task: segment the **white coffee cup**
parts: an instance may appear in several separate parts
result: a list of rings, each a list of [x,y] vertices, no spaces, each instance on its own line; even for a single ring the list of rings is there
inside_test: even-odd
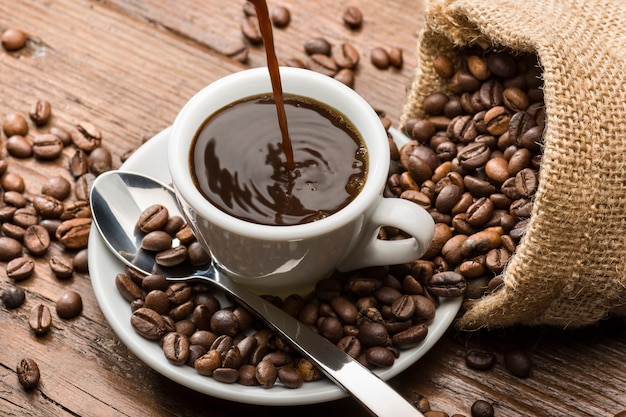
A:
[[[190,158],[196,134],[208,117],[229,104],[254,95],[272,93],[268,69],[263,67],[238,72],[217,80],[200,91],[185,104],[174,122],[169,140],[168,159],[173,184],[184,215],[201,244],[210,252],[217,266],[234,279],[257,292],[276,294],[309,290],[320,280],[330,275],[334,270],[347,271],[370,266],[392,265],[410,262],[417,259],[427,250],[434,232],[434,222],[428,213],[415,203],[395,198],[383,198],[382,194],[387,180],[390,160],[387,135],[376,113],[366,101],[353,90],[330,77],[308,70],[293,68],[280,68],[283,92],[310,98],[333,108],[344,114],[360,132],[368,151],[368,172],[365,184],[360,193],[346,207],[323,219],[305,224],[273,226],[248,222],[232,216],[211,204],[194,185],[191,171]],[[388,241],[378,239],[378,232],[381,226],[397,227],[413,237],[407,239]]]

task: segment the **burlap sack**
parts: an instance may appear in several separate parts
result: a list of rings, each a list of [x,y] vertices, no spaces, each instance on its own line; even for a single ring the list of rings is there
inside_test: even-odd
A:
[[[454,55],[455,47],[470,45],[537,52],[543,69],[547,119],[544,154],[540,171],[540,182],[527,231],[504,273],[504,287],[490,296],[486,296],[460,318],[458,324],[461,328],[500,327],[516,324],[556,326],[566,328],[591,324],[611,314],[626,316],[626,0],[433,0],[427,7],[425,26],[418,41],[418,63],[414,82],[408,96],[401,123],[412,117],[423,115],[421,105],[424,97],[435,91],[445,91],[445,82],[436,75],[432,66],[432,59],[440,53]]]

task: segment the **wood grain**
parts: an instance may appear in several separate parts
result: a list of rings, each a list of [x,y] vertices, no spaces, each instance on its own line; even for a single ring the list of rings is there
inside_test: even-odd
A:
[[[245,68],[265,65],[263,49],[249,45],[240,34],[243,1],[155,0],[1,0],[0,5],[0,30],[18,26],[29,33],[28,47],[13,54],[0,50],[0,116],[17,111],[25,113],[37,98],[45,98],[53,105],[53,121],[44,128],[31,127],[30,137],[53,126],[69,127],[81,120],[89,120],[102,130],[106,147],[113,152],[118,167],[121,155],[172,123],[178,110],[198,89],[220,77]],[[194,392],[163,377],[142,363],[119,341],[98,308],[88,275],[80,274],[62,282],[50,274],[47,261],[61,250],[56,243],[48,254],[37,259],[36,275],[18,284],[27,291],[27,303],[17,310],[0,309],[0,415],[17,416],[288,416],[359,416],[366,414],[350,399],[303,407],[263,407],[225,401]],[[391,382],[411,402],[426,395],[433,409],[470,416],[470,404],[481,398],[493,403],[497,416],[611,416],[626,409],[626,360],[626,333],[622,322],[608,321],[596,327],[575,331],[517,328],[491,332],[462,333],[451,329],[440,343],[425,357]],[[308,38],[322,35],[335,45],[350,40],[362,54],[355,89],[377,109],[385,111],[395,124],[399,120],[406,86],[411,82],[416,60],[414,50],[424,8],[421,0],[398,0],[393,2],[275,0],[269,6],[286,5],[293,14],[288,28],[276,31],[277,52],[282,62],[291,57],[304,58],[303,45]],[[59,320],[53,312],[54,325],[50,334],[36,338],[25,323],[31,307],[40,302],[53,308],[55,300],[70,288],[82,294],[85,311],[75,320]],[[45,178],[54,175],[70,176],[66,169],[71,150],[67,148],[63,156],[54,162],[10,159],[9,170],[20,174],[27,180],[27,196],[37,195]],[[525,346],[534,361],[531,377],[519,380],[503,367],[502,355],[511,346]],[[398,46],[404,51],[405,64],[402,70],[378,70],[369,63],[369,52],[375,46]],[[38,389],[26,392],[18,384],[14,366],[26,355],[38,361],[43,378]],[[466,368],[464,354],[471,347],[487,347],[497,352],[499,362],[492,370],[481,372]],[[345,6],[358,3],[366,18],[363,28],[355,33],[343,25],[340,17]],[[245,65],[230,57],[244,46],[249,48],[249,60]],[[0,292],[13,285],[0,264]]]

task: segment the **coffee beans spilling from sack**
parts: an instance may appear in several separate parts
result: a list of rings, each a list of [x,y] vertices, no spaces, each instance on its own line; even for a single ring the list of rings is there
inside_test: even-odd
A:
[[[311,362],[304,358],[272,331],[262,326],[248,311],[234,303],[223,304],[206,284],[168,283],[165,276],[156,274],[144,276],[128,268],[114,278],[118,291],[131,305],[130,324],[140,336],[161,343],[164,355],[172,364],[193,366],[197,372],[221,382],[270,387],[278,380],[286,387],[297,388],[304,382],[319,379],[321,375]],[[401,351],[418,346],[427,336],[428,326],[434,319],[439,296],[450,297],[461,295],[456,289],[458,283],[444,280],[423,281],[414,276],[410,265],[392,267],[371,268],[344,275],[340,274],[320,281],[310,296],[291,295],[283,299],[269,295],[267,299],[307,325],[368,367],[375,368],[392,366]],[[174,252],[182,254],[175,262],[160,263],[166,267],[190,261],[195,265],[206,263],[208,258],[192,235],[184,232],[190,228],[176,216],[170,216],[166,208],[157,204],[146,208],[138,220],[138,228],[143,231],[142,248],[153,253],[158,264],[167,253]]]
[[[575,328],[595,323],[611,315],[626,317],[626,169],[626,76],[623,70],[625,59],[615,54],[626,41],[623,29],[626,14],[621,2],[608,2],[605,7],[573,0],[555,3],[533,2],[517,5],[505,0],[494,0],[489,2],[430,0],[417,44],[418,64],[409,90],[400,124],[405,127],[412,118],[429,118],[429,113],[442,109],[441,115],[432,117],[438,132],[445,130],[451,142],[464,147],[456,156],[466,190],[481,198],[471,187],[493,187],[488,197],[498,210],[502,210],[492,196],[514,189],[522,198],[512,198],[509,214],[518,218],[512,231],[500,235],[512,237],[525,229],[502,273],[502,287],[481,298],[456,321],[460,328],[502,327],[520,324]],[[520,155],[499,142],[507,143],[532,153],[531,162],[514,181],[509,170]],[[498,144],[490,149],[488,160],[483,166],[483,145],[467,142],[475,133],[496,137]],[[500,96],[495,81],[502,83],[502,103],[493,106],[492,95]],[[537,63],[524,67],[524,56],[537,56]],[[461,108],[465,119],[452,117],[455,105]],[[605,10],[611,18],[598,17],[597,9]],[[529,22],[542,22],[529,30]],[[410,131],[418,134],[415,124]],[[518,65],[507,65],[512,60]]]
[[[403,130],[412,140],[393,153],[393,172],[388,180],[386,193],[412,201],[429,211],[436,223],[434,239],[427,253],[416,263],[428,281],[433,276],[445,281],[466,282],[466,307],[484,295],[497,290],[502,283],[501,273],[514,253],[518,242],[524,234],[538,185],[545,114],[539,65],[535,54],[513,54],[507,51],[489,52],[468,49],[463,53],[464,61],[456,64],[446,55],[435,56],[433,64],[439,76],[447,81],[447,92],[434,92],[425,98],[423,104],[425,117],[408,119]]]

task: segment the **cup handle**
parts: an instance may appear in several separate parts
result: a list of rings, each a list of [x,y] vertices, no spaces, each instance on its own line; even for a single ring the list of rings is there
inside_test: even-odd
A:
[[[411,262],[420,258],[428,248],[434,235],[434,221],[427,211],[418,205],[407,200],[396,198],[382,198],[367,223],[363,225],[359,243],[340,263],[337,269],[344,272],[371,266],[393,265]],[[378,231],[381,226],[388,226],[397,227],[413,237],[400,240],[384,240],[378,239]]]

